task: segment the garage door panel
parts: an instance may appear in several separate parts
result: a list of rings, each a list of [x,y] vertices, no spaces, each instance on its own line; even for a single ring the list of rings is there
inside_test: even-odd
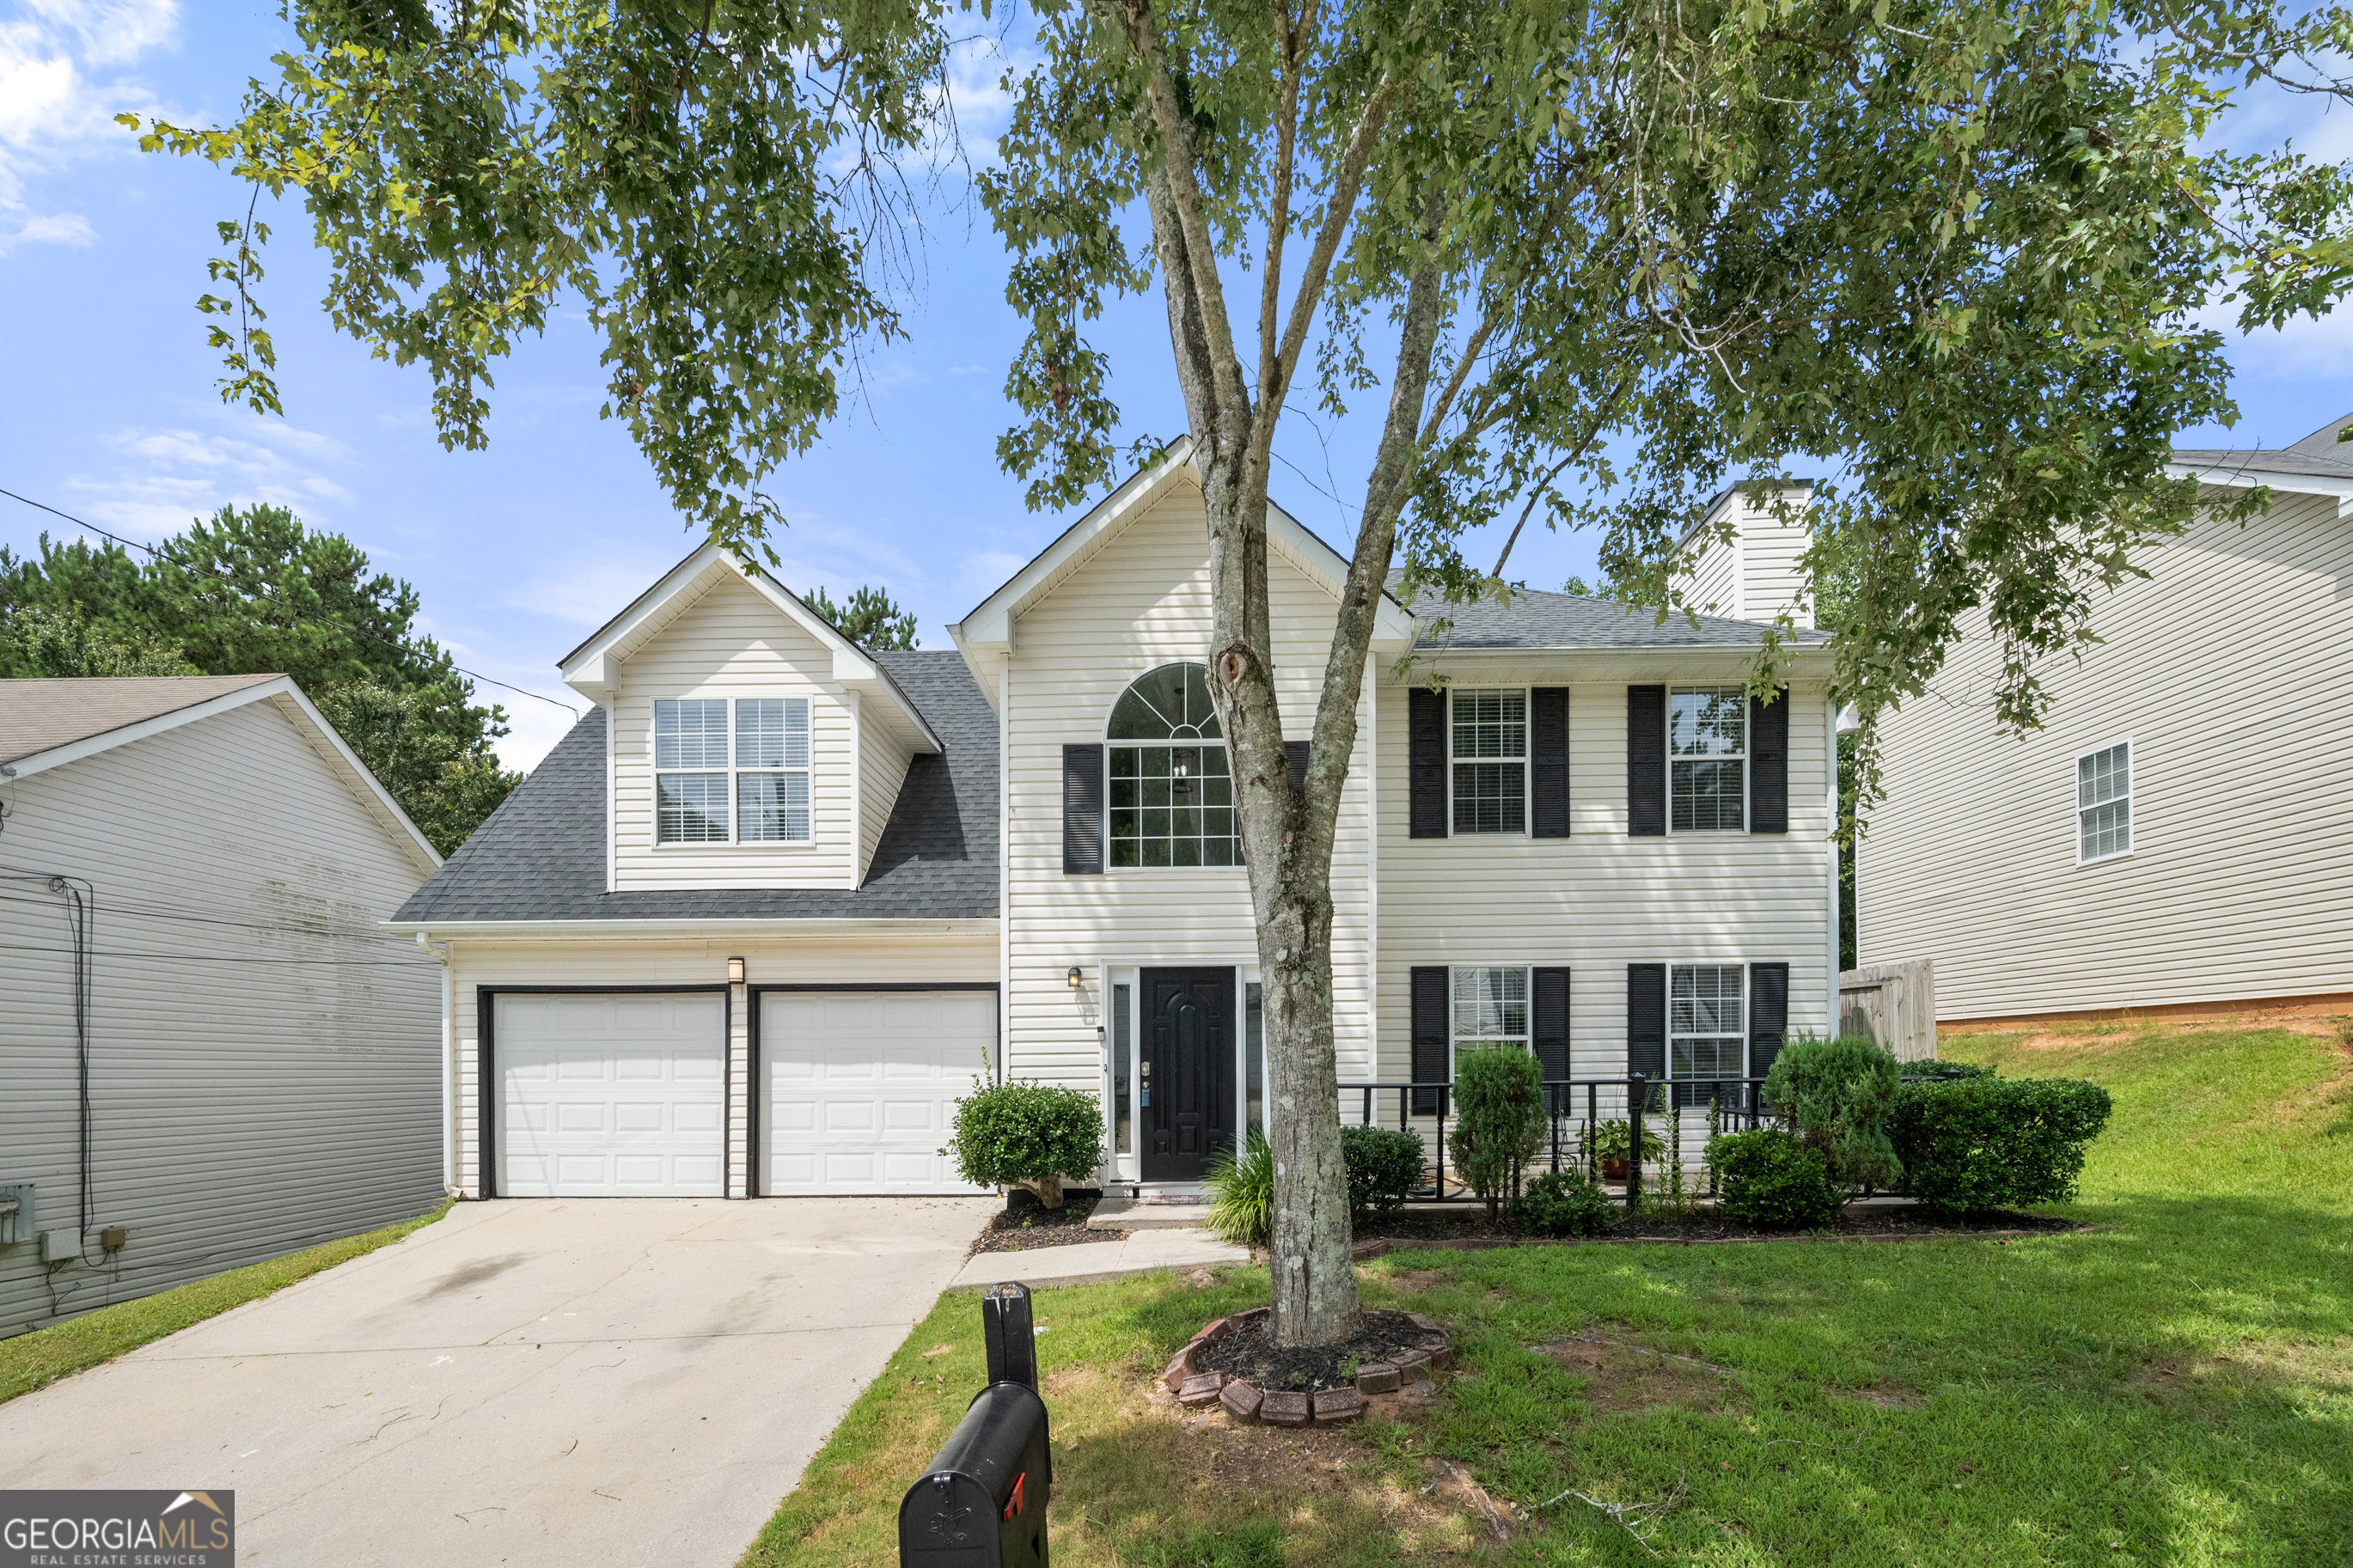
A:
[[[774,1194],[965,1194],[981,1190],[958,1181],[951,1163],[938,1153],[955,1107],[995,1054],[997,997],[987,991],[875,994],[777,994],[762,998],[765,1191]]]
[[[511,1196],[722,1195],[723,1189],[724,1013],[721,996],[652,997],[499,997],[496,1038],[501,1108],[501,1191]]]

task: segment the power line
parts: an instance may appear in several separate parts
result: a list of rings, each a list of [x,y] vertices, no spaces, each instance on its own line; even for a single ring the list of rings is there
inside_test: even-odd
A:
[[[110,915],[204,924],[311,938],[374,942],[387,940],[385,932],[353,929],[264,923],[128,904],[117,900],[109,905]],[[45,903],[45,900],[20,898],[13,894],[0,892],[0,902]]]
[[[438,960],[423,959],[412,961],[250,957],[232,957],[216,955],[55,948],[33,945],[0,944],[0,951],[77,955],[80,958],[106,958],[208,964],[277,964],[336,967],[394,967],[416,970],[437,965]]]
[[[195,574],[200,570],[153,546],[120,536],[58,509],[1,488],[0,494],[58,517],[125,547],[140,549],[153,556]],[[452,664],[450,668],[470,679],[563,708],[578,719],[580,711],[570,704]],[[347,625],[340,628],[350,635],[403,653],[415,653],[417,649]],[[232,579],[217,572],[205,571],[203,574],[243,591]],[[279,599],[280,605],[299,616],[302,612]]]

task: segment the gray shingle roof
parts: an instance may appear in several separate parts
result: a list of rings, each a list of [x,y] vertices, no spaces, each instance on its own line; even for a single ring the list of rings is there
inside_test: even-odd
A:
[[[185,709],[260,684],[282,679],[276,673],[226,676],[51,678],[16,678],[0,680],[0,762],[11,762]]]
[[[913,758],[864,883],[855,890],[793,889],[606,892],[605,715],[594,708],[394,919],[403,922],[657,919],[944,919],[995,917],[997,913],[997,721],[957,654],[952,651],[899,651],[874,655],[929,721],[945,750]]]
[[[2255,475],[2269,474],[2353,479],[2353,443],[2339,444],[2336,433],[2353,420],[2353,413],[2330,420],[2307,436],[2284,448],[2244,450],[2215,449],[2175,449],[2171,455],[2175,463],[2204,469],[2242,470]]]
[[[1440,618],[1451,618],[1453,626],[1443,634],[1424,633],[1419,647],[1457,650],[1756,647],[1761,642],[1763,628],[1758,623],[1672,612],[1661,623],[1655,611],[1598,598],[1525,590],[1515,592],[1509,605],[1492,601],[1450,605],[1436,592],[1425,589],[1409,606],[1418,622],[1425,626]],[[1828,643],[1828,632],[1799,631],[1791,641],[1807,646]],[[1391,573],[1390,583],[1394,588],[1402,574]]]

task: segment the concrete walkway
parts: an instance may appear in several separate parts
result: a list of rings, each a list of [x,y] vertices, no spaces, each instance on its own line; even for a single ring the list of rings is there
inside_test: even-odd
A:
[[[1035,1288],[1099,1282],[1177,1269],[1250,1263],[1251,1255],[1247,1247],[1217,1240],[1200,1229],[1156,1229],[1137,1231],[1118,1241],[1064,1245],[1018,1252],[986,1252],[974,1256],[948,1288],[955,1291],[981,1291],[1002,1281],[1018,1280]]]
[[[0,1470],[9,1487],[224,1489],[236,1491],[241,1564],[499,1564],[625,1568],[735,1563],[846,1408],[948,1284],[995,1199],[512,1200],[464,1205],[403,1241],[0,1407]]]

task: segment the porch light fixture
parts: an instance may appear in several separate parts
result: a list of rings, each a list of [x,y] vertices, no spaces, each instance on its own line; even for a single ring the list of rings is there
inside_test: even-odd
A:
[[[1074,964],[1068,969],[1065,979],[1067,985],[1074,991],[1082,988],[1082,973],[1080,967]]]
[[[740,984],[745,982],[745,960],[741,957],[731,957],[727,962],[728,980],[731,984]]]

